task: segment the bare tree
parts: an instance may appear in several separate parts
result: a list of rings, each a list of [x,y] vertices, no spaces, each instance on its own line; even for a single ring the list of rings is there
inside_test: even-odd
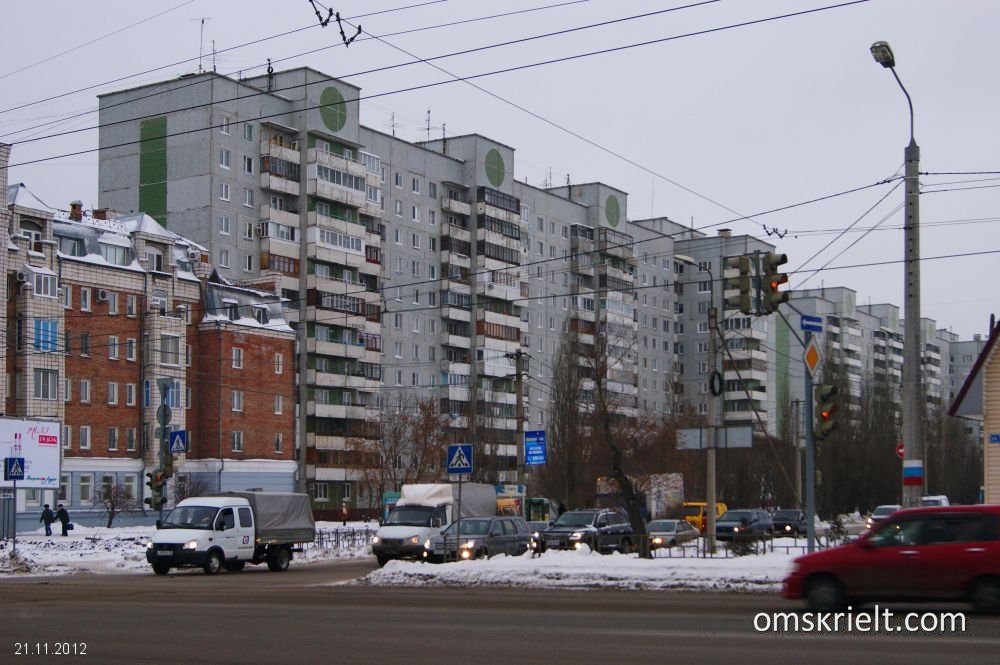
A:
[[[212,486],[207,479],[201,476],[193,476],[189,474],[175,476],[173,484],[173,499],[174,505],[187,498],[200,496],[204,496],[213,490]]]
[[[125,486],[121,481],[115,480],[111,482],[106,482],[103,486],[99,498],[100,509],[107,518],[106,527],[111,528],[116,516],[121,513],[137,509],[139,504],[133,492],[127,491]]]
[[[394,402],[383,405],[380,415],[379,428],[380,436],[371,438],[352,437],[347,439],[347,448],[359,454],[362,462],[363,482],[369,487],[369,496],[380,501],[385,491],[397,491],[403,484],[433,482],[439,478],[445,443],[444,431],[445,426],[436,401],[432,398],[419,401],[408,395],[400,395]]]

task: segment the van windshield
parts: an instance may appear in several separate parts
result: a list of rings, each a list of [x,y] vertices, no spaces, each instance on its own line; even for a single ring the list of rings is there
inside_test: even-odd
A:
[[[202,506],[183,506],[172,509],[161,522],[160,529],[178,528],[211,530],[213,519],[218,509],[214,507]]]
[[[397,505],[390,513],[384,523],[386,525],[424,526],[430,526],[430,521],[435,509],[427,506],[401,506]]]
[[[683,516],[688,517],[700,516],[703,511],[703,507],[695,505],[683,506]]]

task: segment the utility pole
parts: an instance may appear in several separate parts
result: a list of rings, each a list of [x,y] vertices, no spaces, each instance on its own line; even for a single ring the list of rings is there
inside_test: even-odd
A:
[[[801,448],[799,442],[799,434],[801,414],[801,401],[797,399],[792,401],[792,411],[793,417],[792,438],[794,453],[795,471],[795,484],[796,504],[800,509],[802,506],[802,471]]]
[[[718,422],[718,401],[722,396],[709,395],[707,410],[708,427],[706,441],[706,505],[705,509],[706,525],[705,541],[707,551],[714,554],[716,547],[716,436]],[[717,317],[718,313],[713,299],[708,311],[709,342],[708,351],[708,362],[710,370],[710,376],[718,371],[718,344],[717,337],[719,333]]]
[[[522,362],[524,354],[519,347],[515,352],[505,354],[506,357],[515,361],[515,375],[514,373],[516,395],[517,441],[515,483],[520,484],[524,483],[525,465],[524,436],[523,374],[523,367]]]

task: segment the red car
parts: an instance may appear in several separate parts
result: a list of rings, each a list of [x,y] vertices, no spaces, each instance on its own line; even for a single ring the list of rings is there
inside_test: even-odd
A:
[[[908,509],[894,513],[884,522],[849,544],[805,555],[796,559],[791,573],[783,582],[783,596],[790,599],[805,599],[808,606],[815,611],[834,611],[851,604],[879,600],[910,601],[937,600],[941,601],[966,600],[979,612],[1000,613],[1000,506],[975,505]]]

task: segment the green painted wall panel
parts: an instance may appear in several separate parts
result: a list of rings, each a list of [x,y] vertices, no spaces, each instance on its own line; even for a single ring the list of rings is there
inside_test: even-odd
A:
[[[166,226],[167,198],[167,118],[162,116],[140,121],[139,171],[139,209]]]

